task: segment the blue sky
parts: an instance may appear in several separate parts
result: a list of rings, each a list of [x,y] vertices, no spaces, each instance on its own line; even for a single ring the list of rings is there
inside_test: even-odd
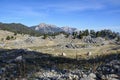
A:
[[[120,0],[0,0],[0,22],[9,23],[14,22],[18,23],[22,23],[28,26],[37,25],[44,22],[44,23],[53,24],[54,24],[61,27],[64,26],[77,27],[75,28],[82,29],[93,29],[97,30],[104,29],[110,29],[114,31],[119,31],[120,33]]]

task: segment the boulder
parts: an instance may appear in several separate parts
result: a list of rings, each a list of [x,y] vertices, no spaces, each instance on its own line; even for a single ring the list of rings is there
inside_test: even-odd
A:
[[[66,54],[64,52],[60,55],[62,56],[66,56]]]
[[[5,44],[4,43],[0,43],[0,47],[5,47]]]
[[[19,56],[15,58],[15,60],[16,62],[24,60],[23,59],[23,57],[21,56]]]
[[[94,78],[95,80],[96,76],[94,73],[90,73],[88,76],[88,77],[93,78]]]
[[[91,52],[87,52],[87,56],[91,56],[93,54]]]

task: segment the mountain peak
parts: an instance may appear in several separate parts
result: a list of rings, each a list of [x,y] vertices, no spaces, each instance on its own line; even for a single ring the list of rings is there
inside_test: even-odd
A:
[[[43,23],[41,23],[37,26],[42,27],[58,27],[55,25]]]
[[[77,31],[77,28],[73,28],[68,26],[63,26],[65,27],[61,27],[65,32],[70,33]]]
[[[38,24],[40,25],[34,26],[34,28],[35,30],[40,32],[43,33],[51,33],[58,32],[62,32],[63,30],[55,25],[43,23]]]
[[[32,27],[33,29],[42,33],[51,33],[60,32],[64,32],[71,33],[76,31],[77,29],[76,28],[72,28],[68,26],[62,27],[57,27],[57,26],[52,24],[40,23],[39,25]]]

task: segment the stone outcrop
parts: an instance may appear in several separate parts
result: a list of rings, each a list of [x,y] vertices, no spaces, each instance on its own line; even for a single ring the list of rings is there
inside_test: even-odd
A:
[[[82,40],[87,43],[96,43],[105,44],[105,39],[104,39],[100,37],[96,38],[92,38],[91,36],[84,36]]]

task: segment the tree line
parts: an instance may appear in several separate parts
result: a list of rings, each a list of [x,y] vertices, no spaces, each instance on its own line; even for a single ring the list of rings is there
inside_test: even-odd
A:
[[[72,35],[74,39],[77,38],[82,39],[84,35],[85,36],[90,36],[94,38],[99,37],[101,37],[107,39],[113,39],[117,38],[120,39],[120,34],[118,32],[114,32],[108,29],[106,29],[99,31],[91,30],[85,29],[87,30],[83,30],[78,32],[73,32]]]

